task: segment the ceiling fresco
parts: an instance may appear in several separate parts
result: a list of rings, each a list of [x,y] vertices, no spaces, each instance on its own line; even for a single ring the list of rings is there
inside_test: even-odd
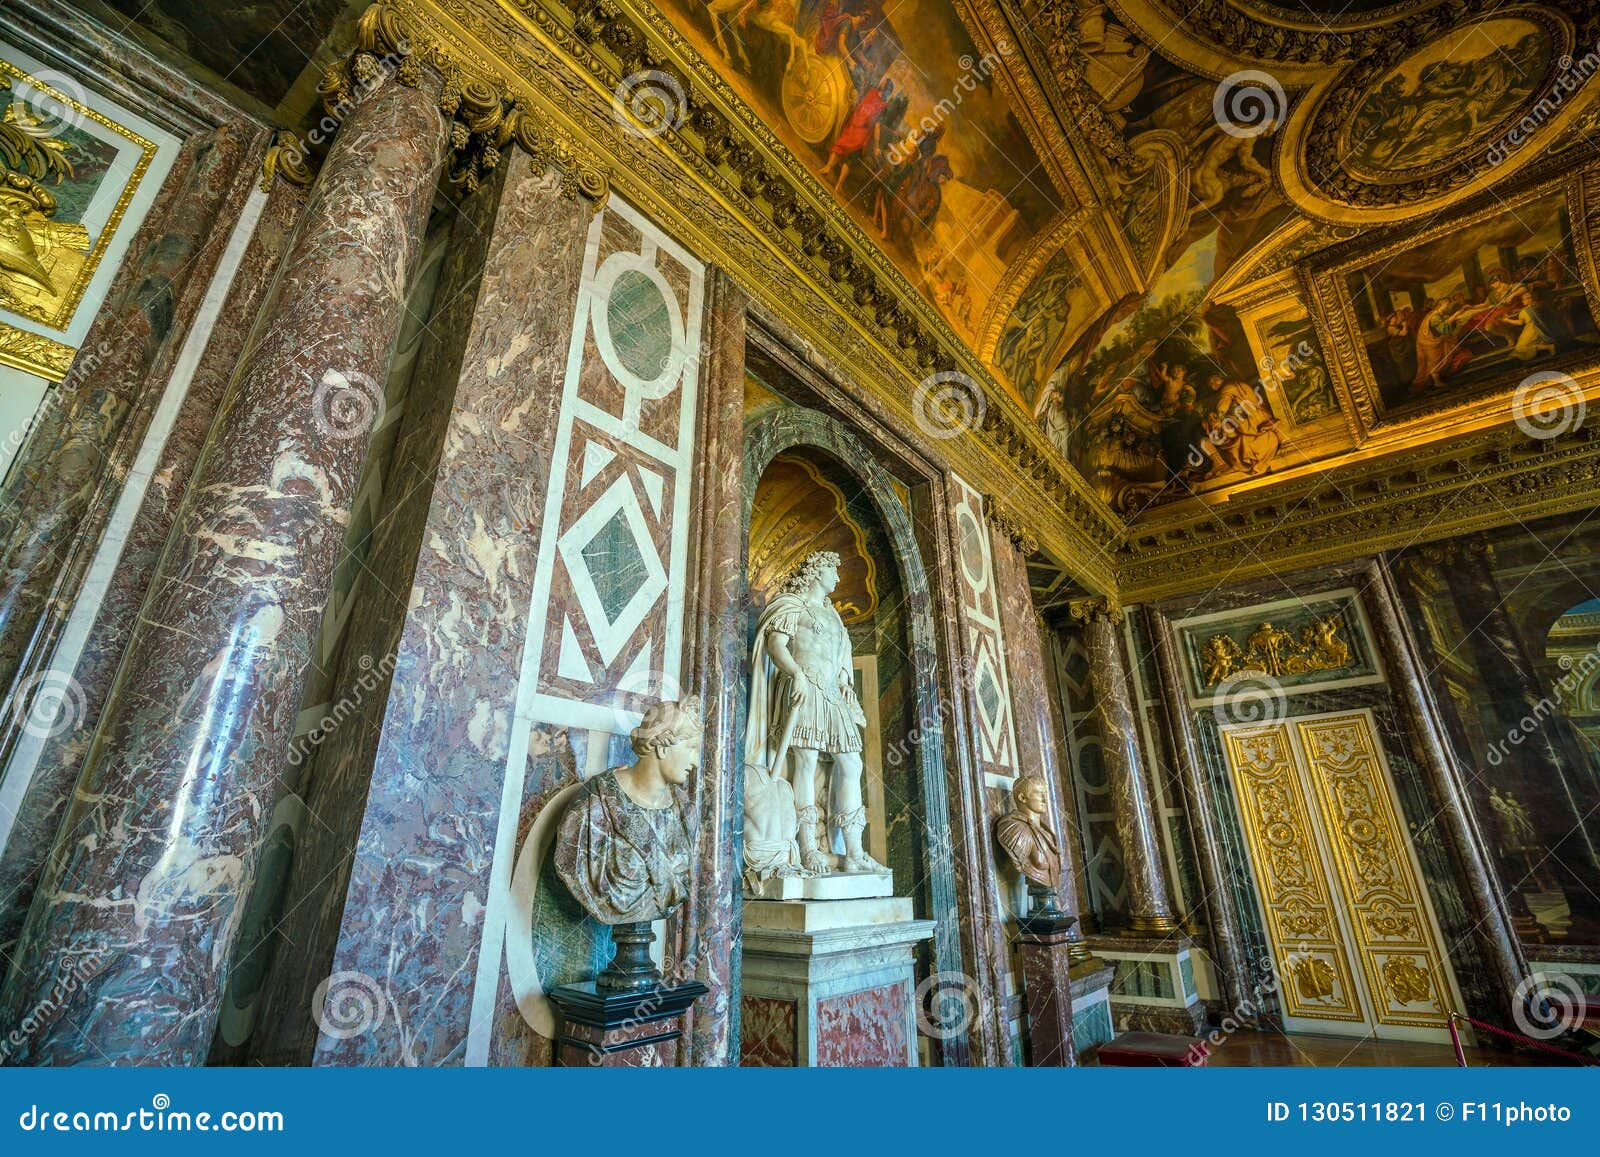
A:
[[[1128,518],[1197,510],[1325,469],[1510,421],[1518,385],[1537,373],[1585,383],[1600,379],[1590,218],[1600,121],[1600,4],[1581,0],[659,0],[655,5],[982,361],[1111,509]],[[234,5],[111,2],[167,42],[270,102],[282,102],[361,0]],[[218,45],[253,44],[247,69],[224,68]]]
[[[676,23],[870,233],[1037,419],[1054,443],[1112,508],[1129,517],[1168,502],[1218,499],[1366,448],[1464,400],[1505,391],[1533,370],[1580,371],[1599,350],[1566,188],[1495,210],[1495,192],[1556,171],[1553,148],[1568,147],[1594,122],[1589,76],[1600,69],[1600,16],[1591,5],[1449,2],[1302,4],[1269,0],[1206,0],[1180,15],[1157,0],[902,0],[663,0]],[[1025,94],[1043,93],[1065,144],[1054,146]],[[1336,312],[1355,356],[1328,357]]]
[[[767,120],[787,146],[841,199],[961,336],[973,340],[1009,265],[1071,206],[1022,126],[1005,62],[1011,43],[986,41],[982,49],[948,3],[898,3],[873,0],[661,0],[661,5],[708,58],[720,62],[725,79]]]

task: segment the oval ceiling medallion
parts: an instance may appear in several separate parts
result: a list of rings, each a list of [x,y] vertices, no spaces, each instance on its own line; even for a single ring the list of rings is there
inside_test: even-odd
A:
[[[1600,11],[1587,15],[1580,30],[1558,12],[1545,7],[1515,6],[1484,14],[1421,44],[1398,29],[1386,48],[1357,64],[1301,102],[1287,126],[1277,161],[1286,191],[1305,211],[1329,220],[1366,223],[1401,219],[1430,211],[1496,183],[1541,154],[1542,146],[1586,106],[1600,89],[1585,83],[1600,64],[1600,55],[1573,60],[1575,43],[1592,48],[1600,25]]]

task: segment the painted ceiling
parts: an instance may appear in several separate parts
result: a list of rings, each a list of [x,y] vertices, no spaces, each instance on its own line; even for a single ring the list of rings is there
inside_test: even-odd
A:
[[[1114,510],[1129,517],[1224,500],[1353,459],[1384,455],[1514,418],[1531,379],[1543,400],[1588,386],[1600,364],[1587,189],[1600,135],[1600,6],[1589,0],[1334,0],[1110,0],[656,0],[656,5],[879,245]],[[267,103],[289,111],[313,98],[316,61],[362,2],[269,0],[242,6],[112,0],[114,11]]]
[[[1259,487],[1355,453],[1402,448],[1478,421],[1510,420],[1510,397],[1530,374],[1579,375],[1600,358],[1575,165],[1592,157],[1600,11],[1587,2],[1511,4],[1466,0],[1317,4],[1248,0],[1206,0],[1182,15],[1160,0],[659,0],[679,28],[838,199],[1025,406],[1100,495],[1122,514]]]

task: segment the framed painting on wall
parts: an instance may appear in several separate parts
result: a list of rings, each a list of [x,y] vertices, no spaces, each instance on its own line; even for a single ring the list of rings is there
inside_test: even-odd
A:
[[[1330,364],[1335,380],[1364,437],[1377,431],[1399,435],[1507,413],[1504,395],[1535,374],[1572,375],[1575,389],[1600,365],[1600,337],[1580,175],[1535,186],[1463,214],[1453,214],[1402,239],[1344,255],[1311,270],[1310,281],[1321,313],[1323,349],[1337,352]]]

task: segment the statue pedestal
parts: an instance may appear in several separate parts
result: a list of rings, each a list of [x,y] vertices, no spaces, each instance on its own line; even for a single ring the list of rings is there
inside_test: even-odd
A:
[[[741,1064],[754,1066],[835,1067],[914,1066],[917,1062],[914,945],[933,937],[935,921],[915,919],[910,898],[882,897],[832,900],[747,900],[744,910],[741,1015]]]
[[[608,992],[591,982],[553,987],[547,995],[560,1014],[553,1056],[553,1065],[568,1067],[663,1067],[678,1064],[676,1041],[683,1035],[684,1015],[697,998],[711,991],[704,983],[692,981],[635,992]]]
[[[1076,1065],[1073,1037],[1071,930],[1076,918],[1066,914],[1023,916],[1017,923],[1017,956],[1027,1017],[1028,1062],[1034,1067],[1056,1067]]]
[[[893,876],[890,870],[840,873],[806,878],[794,877],[773,877],[761,882],[756,890],[745,889],[747,899],[774,901],[805,900],[846,900],[866,898],[891,897],[893,892]]]
[[[1155,938],[1122,936],[1092,936],[1085,940],[1092,951],[1116,969],[1110,995],[1112,1010],[1119,1032],[1127,1029],[1193,1036],[1205,1025],[1206,1011],[1197,982],[1192,942],[1184,935]]]

